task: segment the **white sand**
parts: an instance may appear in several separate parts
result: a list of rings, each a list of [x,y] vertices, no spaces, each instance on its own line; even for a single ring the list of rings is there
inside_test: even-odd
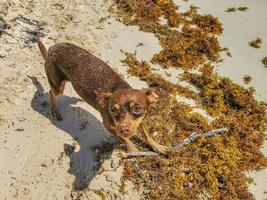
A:
[[[40,106],[40,103],[46,101],[48,97],[47,91],[49,89],[42,64],[43,60],[35,45],[32,49],[22,48],[26,34],[24,28],[29,25],[19,20],[11,21],[19,14],[31,19],[45,22],[45,36],[43,41],[47,47],[57,42],[68,41],[84,47],[108,63],[115,69],[122,73],[130,84],[137,88],[146,87],[144,83],[135,78],[126,76],[126,71],[120,61],[124,56],[121,51],[132,52],[136,50],[138,58],[148,60],[152,55],[160,50],[158,40],[151,34],[139,32],[136,27],[127,27],[115,20],[108,11],[111,1],[88,1],[84,0],[70,1],[59,0],[53,1],[0,0],[0,12],[5,14],[4,18],[11,25],[11,29],[6,31],[12,36],[4,34],[0,37],[0,55],[5,57],[0,59],[0,144],[0,189],[1,199],[121,199],[139,199],[140,193],[132,188],[130,182],[127,186],[125,195],[120,192],[122,169],[115,153],[102,164],[99,175],[92,168],[98,165],[93,157],[98,153],[90,148],[103,142],[112,140],[112,138],[103,127],[99,113],[80,100],[68,83],[65,96],[59,99],[59,108],[64,120],[53,124],[49,119],[47,105]],[[260,63],[260,59],[267,54],[267,14],[264,10],[267,6],[267,2],[263,0],[230,1],[196,0],[191,0],[187,3],[179,1],[185,8],[192,4],[199,6],[202,13],[210,13],[218,17],[226,30],[221,38],[222,46],[229,47],[233,57],[225,57],[225,61],[217,66],[220,74],[228,76],[243,85],[242,76],[246,74],[251,75],[253,79],[251,85],[257,89],[257,98],[261,100],[267,100],[266,82],[267,78],[266,68]],[[267,190],[267,172],[263,171],[259,173],[254,173],[257,185],[251,185],[251,190],[259,200],[267,197],[263,192]],[[264,41],[261,49],[254,49],[248,46],[248,41],[258,36],[262,37]],[[247,6],[251,8],[246,12],[225,13],[224,9],[231,6]],[[89,182],[94,175],[89,187],[85,192],[72,192],[73,183],[85,184]],[[38,93],[27,75],[36,77],[45,90]],[[74,144],[76,148],[69,158],[64,152],[64,148]],[[136,47],[141,41],[145,46]],[[104,20],[100,20],[103,17],[109,17]]]

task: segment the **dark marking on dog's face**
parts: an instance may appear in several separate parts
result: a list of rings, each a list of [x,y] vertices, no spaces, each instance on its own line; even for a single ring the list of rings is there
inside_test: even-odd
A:
[[[130,138],[137,133],[138,128],[146,114],[149,106],[152,103],[156,100],[158,96],[156,94],[153,89],[136,90],[134,89],[123,89],[117,91],[110,95],[107,104],[108,111],[110,116],[114,123],[114,128],[118,136],[126,138]]]

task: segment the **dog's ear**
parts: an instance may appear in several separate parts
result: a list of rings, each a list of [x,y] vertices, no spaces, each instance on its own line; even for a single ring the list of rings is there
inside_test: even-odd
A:
[[[153,103],[157,102],[157,101],[159,97],[156,92],[156,88],[150,88],[146,89],[143,89],[142,91],[146,97],[148,102],[151,103]]]
[[[100,107],[101,108],[103,109],[107,107],[108,103],[108,101],[110,97],[112,94],[113,93],[109,93],[101,92],[100,93],[96,93],[96,98],[97,102]]]

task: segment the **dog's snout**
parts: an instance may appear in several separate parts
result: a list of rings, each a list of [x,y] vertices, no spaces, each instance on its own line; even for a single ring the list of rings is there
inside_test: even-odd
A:
[[[119,130],[121,135],[126,136],[126,137],[129,136],[130,132],[130,127],[128,125],[125,125],[121,126]]]

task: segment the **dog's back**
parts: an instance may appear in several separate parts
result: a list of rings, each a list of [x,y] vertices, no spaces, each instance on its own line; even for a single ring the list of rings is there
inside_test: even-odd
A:
[[[38,45],[42,54],[45,59],[45,67],[48,78],[51,88],[53,88],[55,94],[62,93],[61,88],[63,87],[62,84],[66,81],[70,81],[73,87],[78,94],[90,104],[95,107],[96,106],[96,102],[97,93],[102,92],[112,92],[117,89],[122,88],[130,88],[127,82],[126,82],[109,66],[104,62],[99,59],[87,51],[73,44],[67,43],[61,43],[51,46],[47,52],[43,44],[38,40]]]
[[[49,48],[47,62],[48,62],[56,66],[65,76],[69,80],[70,80],[74,88],[78,90],[86,90],[85,93],[90,94],[94,97],[96,92],[111,92],[119,88],[130,87],[117,73],[113,71],[111,67],[87,51],[73,44],[67,43],[61,43],[53,46]]]

